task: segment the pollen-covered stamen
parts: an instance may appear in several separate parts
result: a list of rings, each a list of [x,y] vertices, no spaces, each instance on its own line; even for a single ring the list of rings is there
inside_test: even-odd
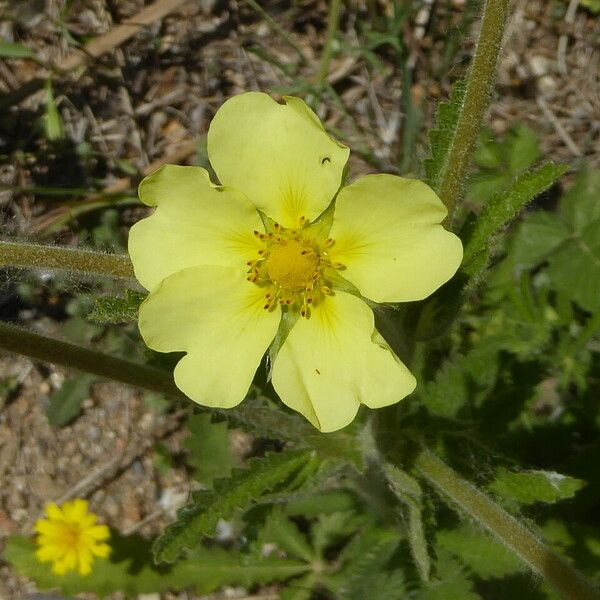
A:
[[[255,235],[265,246],[258,251],[258,258],[247,261],[248,271],[247,279],[264,288],[266,292],[263,305],[265,310],[273,310],[278,304],[285,309],[299,312],[302,317],[310,318],[311,307],[317,307],[327,296],[334,295],[328,280],[334,269],[345,268],[341,263],[331,263],[327,250],[335,243],[332,238],[324,239],[307,235],[310,229],[304,229],[310,222],[303,216],[299,220],[299,228],[287,229],[275,222],[272,227],[273,231],[266,233],[255,231]]]

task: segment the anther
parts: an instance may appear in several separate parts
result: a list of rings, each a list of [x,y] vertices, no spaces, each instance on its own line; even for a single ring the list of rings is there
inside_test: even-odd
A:
[[[298,222],[300,227],[304,227],[309,221],[305,216],[301,216]]]
[[[321,292],[326,295],[332,295],[332,291],[330,287],[323,285],[325,286],[321,286]]]
[[[273,226],[276,231],[280,231],[282,228],[282,227],[279,223],[275,222]]]
[[[329,238],[325,240],[324,245],[325,248],[329,248],[333,246],[335,244],[335,240],[331,238]]]
[[[338,270],[346,268],[345,267],[345,265],[343,263],[339,262],[333,262],[332,265],[332,267]]]

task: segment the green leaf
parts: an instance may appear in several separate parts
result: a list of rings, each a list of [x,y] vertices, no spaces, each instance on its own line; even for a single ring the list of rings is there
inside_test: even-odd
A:
[[[435,126],[429,132],[429,137],[431,156],[423,161],[428,184],[437,191],[442,180],[460,112],[464,99],[466,84],[462,80],[456,82],[451,91],[448,101],[440,103],[437,110]]]
[[[231,449],[227,423],[213,423],[210,414],[200,414],[191,417],[186,424],[191,435],[184,440],[184,447],[188,452],[187,462],[194,470],[194,478],[209,486],[215,478],[228,476],[235,464]]]
[[[65,595],[73,595],[85,592],[93,592],[101,597],[120,592],[131,598],[143,594],[190,588],[201,594],[208,594],[225,585],[241,585],[250,587],[254,585],[286,580],[304,573],[308,570],[307,565],[297,561],[268,557],[245,556],[216,547],[198,549],[189,559],[183,560],[172,566],[153,566],[148,541],[138,536],[122,537],[113,531],[110,543],[113,548],[111,558],[95,560],[91,574],[83,577],[74,572],[61,576],[53,574],[47,564],[40,564],[35,555],[36,545],[32,540],[19,536],[11,536],[7,541],[4,557],[21,574],[34,580],[39,589],[60,589]]]
[[[531,267],[545,261],[549,262],[547,272],[553,288],[562,293],[588,311],[595,312],[600,311],[600,170],[585,168],[579,175],[575,183],[561,199],[559,212],[556,216],[549,213],[539,213],[525,220],[515,236],[511,257],[517,269],[519,265]]]
[[[35,53],[31,49],[24,45],[19,43],[9,42],[0,40],[0,57],[5,58],[35,58]]]
[[[523,173],[515,178],[506,190],[502,190],[492,196],[485,205],[474,226],[466,243],[463,267],[469,275],[474,275],[476,268],[480,268],[480,263],[473,260],[480,254],[489,251],[490,241],[494,235],[515,218],[523,207],[534,198],[548,188],[569,169],[565,166],[558,166],[551,163],[547,163],[537,168]]]
[[[45,103],[46,103],[45,112],[43,119],[44,130],[47,139],[51,141],[58,141],[64,137],[64,125],[56,104],[53,92],[51,79],[47,79],[45,87],[46,96]]]
[[[157,561],[174,562],[185,548],[195,548],[203,536],[213,535],[218,519],[228,519],[237,508],[246,508],[266,492],[279,486],[285,487],[287,481],[295,475],[311,458],[311,452],[304,450],[289,450],[279,453],[273,453],[261,459],[250,460],[247,469],[235,469],[229,478],[215,480],[213,490],[204,490],[193,493],[191,503],[178,512],[176,521],[167,527],[161,536],[156,540],[153,550]]]
[[[93,375],[81,374],[73,377],[65,381],[60,389],[51,394],[49,404],[46,410],[46,414],[51,425],[58,426],[64,426],[80,414],[82,402],[89,397],[90,387],[94,379]]]
[[[341,600],[363,600],[367,598],[374,600],[395,600],[402,597],[406,592],[404,584],[404,577],[401,571],[387,571],[387,566],[399,543],[400,537],[393,532],[372,529],[368,529],[354,536],[360,539],[353,552],[345,552],[342,557],[345,561],[344,567],[332,581],[336,581],[337,593],[335,597]],[[360,547],[360,552],[355,551]]]
[[[517,122],[502,138],[498,139],[491,137],[489,132],[484,133],[478,147],[473,156],[474,162],[480,169],[472,174],[467,185],[467,197],[483,205],[496,194],[506,190],[514,179],[534,164],[540,157],[539,143],[536,133],[524,125]]]
[[[481,600],[481,596],[473,591],[473,584],[464,572],[464,571],[451,557],[446,551],[443,550],[438,553],[438,559],[436,567],[438,578],[431,581],[413,596],[414,600]]]
[[[566,224],[554,214],[546,211],[538,211],[526,216],[517,229],[514,236],[510,253],[510,257],[517,267],[532,268],[540,263],[569,237],[569,230]]]
[[[138,316],[139,307],[146,297],[146,293],[142,293],[128,289],[125,292],[125,297],[101,297],[96,299],[94,308],[87,316],[88,320],[99,323],[112,324],[124,323],[136,321]]]
[[[495,481],[488,486],[491,491],[505,498],[515,500],[522,504],[533,504],[537,502],[552,503],[572,497],[587,483],[581,480],[554,472],[536,470],[516,472],[512,472],[504,468],[498,468]]]
[[[317,576],[311,573],[301,578],[297,578],[288,583],[286,587],[282,589],[279,594],[279,600],[310,600],[312,597],[312,592],[318,581]]]
[[[452,357],[442,364],[437,370],[433,380],[425,383],[420,388],[420,396],[427,409],[430,413],[443,418],[456,418],[462,409],[479,405],[487,396],[496,383],[499,367],[498,362],[499,344],[488,338],[485,343],[478,344],[465,354],[459,354]]]
[[[275,543],[279,548],[292,556],[302,559],[308,563],[310,563],[316,559],[316,554],[307,541],[306,537],[300,532],[295,524],[283,514],[281,510],[276,509],[268,517],[263,528],[260,533],[259,540],[259,545],[263,545],[267,543]]]
[[[484,579],[495,577],[501,577],[521,571],[523,567],[519,558],[490,536],[470,525],[462,525],[455,529],[438,531],[436,538],[437,546],[455,555],[458,561],[480,577]]]
[[[430,576],[431,564],[424,530],[422,514],[421,489],[419,483],[409,475],[394,465],[387,462],[384,466],[384,471],[393,492],[405,509],[405,517],[407,525],[407,536],[412,556],[419,575],[423,581],[428,581]]]

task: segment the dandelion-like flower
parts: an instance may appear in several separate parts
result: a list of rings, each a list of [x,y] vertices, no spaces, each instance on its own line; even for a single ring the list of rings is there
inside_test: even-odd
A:
[[[88,503],[80,498],[65,503],[60,507],[53,503],[48,503],[45,509],[47,517],[36,522],[35,529],[38,535],[36,539],[38,547],[35,555],[40,562],[52,562],[52,571],[58,575],[63,575],[70,571],[76,571],[83,576],[90,573],[95,556],[104,558],[109,555],[111,548],[106,542],[110,537],[109,528],[105,525],[97,524],[97,516],[93,513],[88,512]]]
[[[128,247],[137,279],[150,293],[140,308],[139,327],[147,346],[161,352],[185,351],[173,374],[177,386],[192,399],[205,406],[232,408],[244,399],[263,354],[271,348],[273,387],[285,404],[299,412],[322,431],[334,431],[352,422],[361,403],[373,409],[396,403],[414,389],[416,380],[375,329],[373,312],[367,303],[396,303],[423,299],[454,275],[462,259],[462,242],[440,225],[448,212],[434,192],[420,181],[383,174],[365,176],[339,190],[349,149],[328,136],[317,116],[298,98],[286,97],[281,105],[266,94],[251,92],[232,97],[217,112],[208,131],[208,156],[222,186],[213,185],[205,168],[166,165],[142,181],[139,191],[142,202],[157,207],[153,214],[132,226]]]

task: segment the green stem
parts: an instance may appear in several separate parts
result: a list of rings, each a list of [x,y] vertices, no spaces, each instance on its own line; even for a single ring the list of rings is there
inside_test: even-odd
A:
[[[452,216],[454,209],[460,197],[464,180],[474,146],[477,140],[481,124],[492,93],[495,79],[495,73],[509,11],[510,0],[485,0],[480,33],[475,53],[467,79],[465,93],[451,144],[447,154],[438,191],[441,198],[448,210],[448,221]]]
[[[330,8],[328,17],[326,37],[318,73],[316,77],[316,86],[320,88],[324,83],[328,75],[330,63],[333,52],[333,43],[339,27],[339,23],[342,4],[342,0],[331,0]]]
[[[177,389],[169,373],[162,370],[122,359],[71,343],[38,334],[4,322],[0,322],[0,349],[10,352],[28,356],[33,359],[75,369],[113,380],[159,393],[163,393],[171,396],[183,398],[183,394]]]
[[[171,373],[163,370],[118,358],[68,342],[41,335],[13,325],[0,321],[0,350],[24,355],[36,360],[74,369],[181,400],[190,401],[176,386]],[[259,400],[246,399],[242,405],[233,409],[210,408],[210,412],[251,430],[256,434],[266,437],[276,437],[300,444],[311,446],[326,456],[338,459],[342,458],[352,462],[359,462],[359,452],[356,441],[350,435],[343,433],[321,434],[301,418],[267,406]]]
[[[564,560],[549,549],[538,537],[486,495],[462,478],[428,449],[423,449],[416,458],[415,465],[422,475],[440,492],[451,499],[463,511],[475,519],[483,526],[499,538],[502,543],[517,554],[534,571],[543,577],[569,600],[600,600],[600,591],[580,573]]]
[[[114,277],[133,278],[134,274],[130,259],[125,255],[119,255],[59,246],[52,246],[3,241],[0,241],[0,266],[26,267],[31,268],[65,269],[89,274],[106,275]]]

